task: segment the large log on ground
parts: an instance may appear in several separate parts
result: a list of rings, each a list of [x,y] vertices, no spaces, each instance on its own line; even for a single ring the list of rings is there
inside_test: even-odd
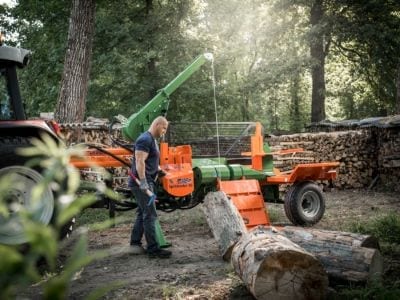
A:
[[[376,238],[369,235],[365,235],[343,232],[313,229],[314,228],[304,228],[288,226],[282,228],[279,232],[295,243],[316,256],[323,264],[328,274],[331,281],[342,281],[358,283],[362,283],[367,282],[373,279],[378,279],[382,276],[383,270],[383,260],[379,250],[379,244]]]
[[[236,243],[247,230],[243,220],[239,212],[230,199],[222,192],[211,192],[206,195],[203,203],[202,208],[207,220],[209,226],[218,245],[221,255],[225,261],[229,261],[230,259],[232,250]]]
[[[249,233],[244,235],[234,247],[231,258],[231,262],[236,272],[256,299],[325,299],[328,283],[328,277],[321,262],[314,256],[279,233],[269,228],[258,227],[249,231]]]

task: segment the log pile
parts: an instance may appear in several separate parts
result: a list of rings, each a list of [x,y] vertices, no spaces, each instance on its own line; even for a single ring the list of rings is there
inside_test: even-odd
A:
[[[84,143],[93,144],[98,144],[110,146],[112,145],[112,141],[110,135],[107,124],[101,125],[96,123],[88,122],[83,123],[61,124],[61,130],[63,134],[66,144],[69,145]],[[112,138],[119,138],[120,136],[118,131],[112,131]]]
[[[111,147],[113,146],[112,139],[121,139],[121,135],[120,130],[113,130],[110,137],[109,127],[109,123],[107,119],[88,118],[87,122],[83,123],[77,123],[61,124],[60,127],[66,144],[70,146],[76,144],[94,144],[98,146]],[[120,167],[116,168],[108,168],[108,172],[113,173],[113,187],[127,186],[128,172],[127,168]],[[82,180],[97,182],[103,180],[103,174],[98,170],[90,168],[80,170]]]
[[[277,158],[273,160],[277,168],[285,170],[293,168],[296,164],[308,162],[313,162],[336,161],[340,162],[339,175],[338,179],[333,182],[334,186],[341,189],[346,188],[361,188],[369,185],[373,179],[373,175],[377,167],[377,152],[368,130],[362,130],[360,131],[332,132],[326,133],[306,133],[275,137],[268,138],[268,141],[274,150],[279,149],[302,148],[306,151],[304,153],[298,152],[292,159],[290,155],[285,156],[289,159],[284,160]]]
[[[329,278],[330,283],[341,282],[364,283],[381,277],[383,269],[383,263],[379,251],[379,244],[373,237],[365,235],[359,235],[351,233],[291,227],[276,228],[272,227],[257,227],[247,231],[240,215],[224,192],[210,192],[206,196],[202,207],[211,230],[219,246],[221,256],[226,260],[230,259],[236,273],[241,278],[248,289],[256,299],[324,299],[326,296]]]
[[[380,177],[381,183],[383,183],[391,190],[400,191],[400,186],[397,184],[400,180],[400,128],[398,127],[396,128],[389,128],[384,131],[376,129],[373,130],[373,132],[379,142],[378,155],[378,160],[377,162],[379,169],[378,173]]]

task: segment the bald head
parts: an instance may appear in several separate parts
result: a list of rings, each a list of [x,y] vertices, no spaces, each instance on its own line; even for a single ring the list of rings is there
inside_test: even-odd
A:
[[[166,132],[168,127],[168,122],[166,118],[162,116],[159,116],[153,121],[149,129],[149,131],[155,139],[163,136]]]

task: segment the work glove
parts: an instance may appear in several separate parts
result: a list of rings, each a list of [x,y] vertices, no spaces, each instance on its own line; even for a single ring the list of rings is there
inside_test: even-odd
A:
[[[140,182],[139,186],[140,190],[142,190],[144,192],[147,190],[149,190],[149,186],[146,179],[144,178],[145,179],[141,179]]]
[[[157,175],[158,179],[160,179],[165,176],[167,175],[167,173],[161,169],[158,171],[158,177]]]

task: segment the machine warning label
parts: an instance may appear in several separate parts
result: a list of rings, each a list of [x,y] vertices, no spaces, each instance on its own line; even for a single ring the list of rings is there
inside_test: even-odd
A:
[[[193,185],[193,181],[192,178],[179,178],[175,180],[169,180],[169,187],[172,188],[176,188],[192,186]]]

